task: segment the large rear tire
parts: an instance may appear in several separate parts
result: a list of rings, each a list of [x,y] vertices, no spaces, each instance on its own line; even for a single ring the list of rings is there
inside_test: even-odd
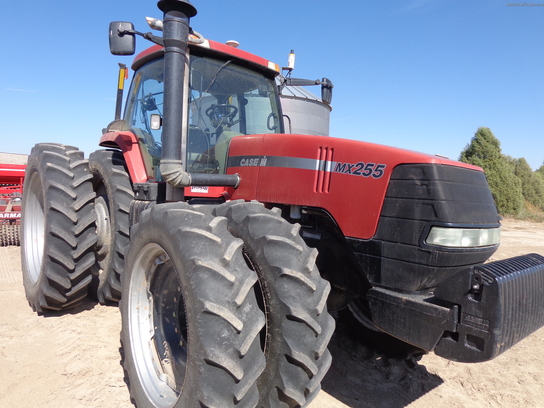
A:
[[[98,280],[97,295],[98,301],[102,304],[108,304],[117,303],[121,297],[121,278],[124,268],[124,251],[130,242],[129,233],[129,215],[130,205],[134,197],[132,186],[126,167],[125,161],[121,152],[112,150],[98,150],[89,155],[89,165],[93,178],[93,188],[96,193],[95,206],[97,217],[97,243],[95,248],[96,254],[95,276]]]
[[[310,403],[320,390],[321,381],[331,365],[331,356],[327,347],[334,330],[334,319],[327,313],[326,302],[330,287],[329,283],[322,279],[315,265],[317,250],[308,248],[299,234],[300,224],[291,224],[282,218],[279,209],[268,210],[258,202],[245,202],[241,200],[226,203],[214,208],[213,214],[227,217],[229,232],[244,241],[244,251],[248,263],[258,274],[266,321],[266,330],[262,334],[262,344],[267,362],[266,368],[258,381],[260,396],[259,407],[302,407]]]
[[[256,381],[264,369],[265,361],[259,342],[259,333],[264,325],[264,317],[258,306],[254,290],[257,277],[246,265],[242,253],[242,241],[234,238],[227,230],[225,219],[197,212],[185,203],[159,204],[143,212],[139,223],[132,227],[131,242],[127,252],[126,267],[122,281],[122,298],[120,304],[122,319],[122,342],[124,354],[124,367],[127,373],[131,397],[137,407],[219,407],[255,407],[259,399]]]
[[[95,259],[93,250],[96,240],[95,228],[94,195],[87,160],[83,158],[83,153],[75,147],[55,144],[37,144],[32,150],[28,159],[24,185],[21,226],[21,255],[24,285],[27,299],[33,310],[39,313],[49,310],[61,310],[74,306],[86,296],[92,279],[91,270]]]

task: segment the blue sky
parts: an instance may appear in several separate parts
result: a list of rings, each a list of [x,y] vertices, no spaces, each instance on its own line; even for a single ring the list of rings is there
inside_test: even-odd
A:
[[[267,2],[256,0],[191,0],[199,14],[190,21],[193,28],[208,38],[223,42],[232,39],[239,41],[241,48],[285,66],[290,49],[296,50],[297,64],[293,76],[314,79],[328,77],[334,84],[331,136],[372,142],[457,158],[479,127],[489,127],[500,141],[503,153],[516,158],[525,157],[534,170],[544,163],[544,0],[533,3],[511,3],[507,0],[428,0],[336,1],[332,2],[301,0]],[[153,0],[95,0],[91,2],[60,0],[27,0],[23,2],[3,2],[4,39],[0,43],[1,56],[0,72],[1,152],[28,153],[37,142],[58,142],[78,146],[87,154],[96,149],[101,130],[113,119],[117,78],[117,62],[131,63],[133,57],[116,57],[109,54],[107,31],[110,20],[132,21],[138,31],[149,31],[144,16],[163,17]],[[145,40],[138,39],[138,51],[148,46]]]

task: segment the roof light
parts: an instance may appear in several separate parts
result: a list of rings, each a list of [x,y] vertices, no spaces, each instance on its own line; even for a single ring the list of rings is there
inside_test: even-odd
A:
[[[500,240],[500,228],[458,228],[438,227],[436,226],[431,228],[426,240],[426,244],[446,247],[459,248],[481,247],[495,245],[499,244]]]
[[[238,41],[234,40],[228,40],[227,42],[226,40],[226,45],[230,46],[234,48],[238,48],[240,44],[239,43]]]
[[[268,68],[273,70],[279,73],[280,71],[279,65],[277,65],[277,64],[270,61],[268,61]]]

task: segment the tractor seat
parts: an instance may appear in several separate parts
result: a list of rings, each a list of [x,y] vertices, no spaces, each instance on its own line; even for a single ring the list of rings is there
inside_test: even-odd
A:
[[[226,169],[226,159],[228,151],[230,140],[234,137],[244,135],[241,133],[235,132],[228,130],[224,130],[220,135],[217,140],[215,147],[215,158],[219,164],[219,174],[224,174]]]

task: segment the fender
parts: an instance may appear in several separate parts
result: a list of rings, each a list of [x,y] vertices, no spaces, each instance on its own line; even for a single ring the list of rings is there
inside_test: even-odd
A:
[[[122,151],[132,183],[144,183],[150,179],[150,173],[148,170],[143,158],[140,144],[135,134],[129,131],[114,131],[103,134],[100,140],[99,145],[103,147],[117,148]]]

